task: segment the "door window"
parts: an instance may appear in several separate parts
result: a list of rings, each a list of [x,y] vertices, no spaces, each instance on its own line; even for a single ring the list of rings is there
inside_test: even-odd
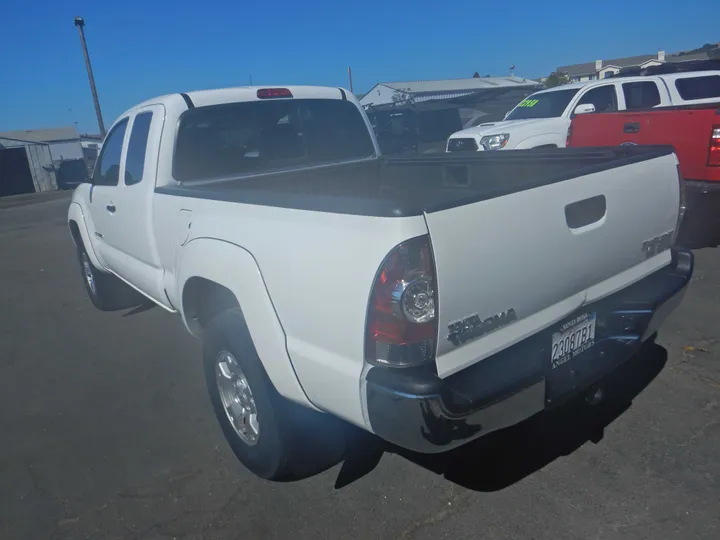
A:
[[[644,109],[655,107],[661,103],[660,94],[656,83],[651,81],[644,81],[640,82],[624,83],[622,86],[627,110]]]
[[[593,104],[596,112],[612,112],[617,111],[617,96],[614,84],[591,89],[581,97],[577,105],[586,104]]]
[[[131,131],[126,158],[125,167],[125,185],[131,185],[137,184],[142,181],[149,132],[152,119],[152,112],[144,112],[137,115],[134,120]]]
[[[128,119],[125,118],[114,126],[106,139],[104,143],[94,171],[93,184],[100,186],[117,186],[119,179],[119,171],[123,142],[126,130]]]

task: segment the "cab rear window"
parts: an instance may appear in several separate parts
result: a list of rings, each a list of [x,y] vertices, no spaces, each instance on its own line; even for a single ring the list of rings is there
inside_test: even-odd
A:
[[[680,96],[684,100],[693,100],[718,98],[720,101],[720,75],[710,75],[694,77],[680,78],[675,81],[675,86]]]
[[[275,100],[244,102],[194,108],[183,113],[179,122],[173,167],[173,177],[179,181],[208,180],[290,167],[311,165],[369,157],[374,155],[374,147],[366,124],[358,108],[350,102],[342,100],[314,99],[277,99]]]

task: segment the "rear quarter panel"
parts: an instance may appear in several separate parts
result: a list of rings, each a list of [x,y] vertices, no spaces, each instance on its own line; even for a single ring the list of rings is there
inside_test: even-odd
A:
[[[308,211],[156,194],[155,208],[156,224],[164,267],[175,268],[171,296],[176,303],[182,294],[181,288],[191,272],[185,271],[178,242],[179,230],[189,225],[180,210],[191,211],[190,235],[185,246],[190,246],[198,239],[213,239],[233,245],[254,258],[282,330],[286,353],[307,397],[317,408],[331,412],[358,425],[364,425],[360,388],[361,375],[364,363],[364,330],[370,290],[380,264],[391,249],[404,240],[428,233],[423,217],[385,218]],[[202,272],[202,266],[223,265],[225,274],[232,284],[229,288],[241,291],[258,285],[242,268],[217,259],[203,260],[196,272]],[[262,325],[254,325],[251,319],[257,314],[239,298],[254,340],[261,340]],[[279,359],[261,355],[264,364]]]

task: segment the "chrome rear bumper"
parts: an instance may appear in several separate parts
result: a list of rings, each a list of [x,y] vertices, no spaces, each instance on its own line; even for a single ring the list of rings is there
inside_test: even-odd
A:
[[[675,249],[670,265],[617,293],[582,308],[581,312],[593,311],[598,315],[594,346],[554,370],[550,364],[551,338],[563,321],[497,354],[442,380],[426,368],[396,369],[373,367],[367,370],[363,386],[367,420],[373,432],[387,441],[410,450],[427,453],[443,452],[486,434],[518,423],[546,409],[553,407],[590,388],[609,373],[634,356],[682,300],[693,270],[693,256],[691,251]]]

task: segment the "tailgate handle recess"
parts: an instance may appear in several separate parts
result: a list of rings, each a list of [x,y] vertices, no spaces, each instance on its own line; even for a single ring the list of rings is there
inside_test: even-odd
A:
[[[624,133],[638,133],[640,130],[640,123],[636,122],[630,122],[624,124]]]
[[[565,215],[567,225],[572,229],[580,228],[594,223],[599,221],[605,216],[607,207],[606,204],[606,199],[604,195],[598,195],[565,206]]]

